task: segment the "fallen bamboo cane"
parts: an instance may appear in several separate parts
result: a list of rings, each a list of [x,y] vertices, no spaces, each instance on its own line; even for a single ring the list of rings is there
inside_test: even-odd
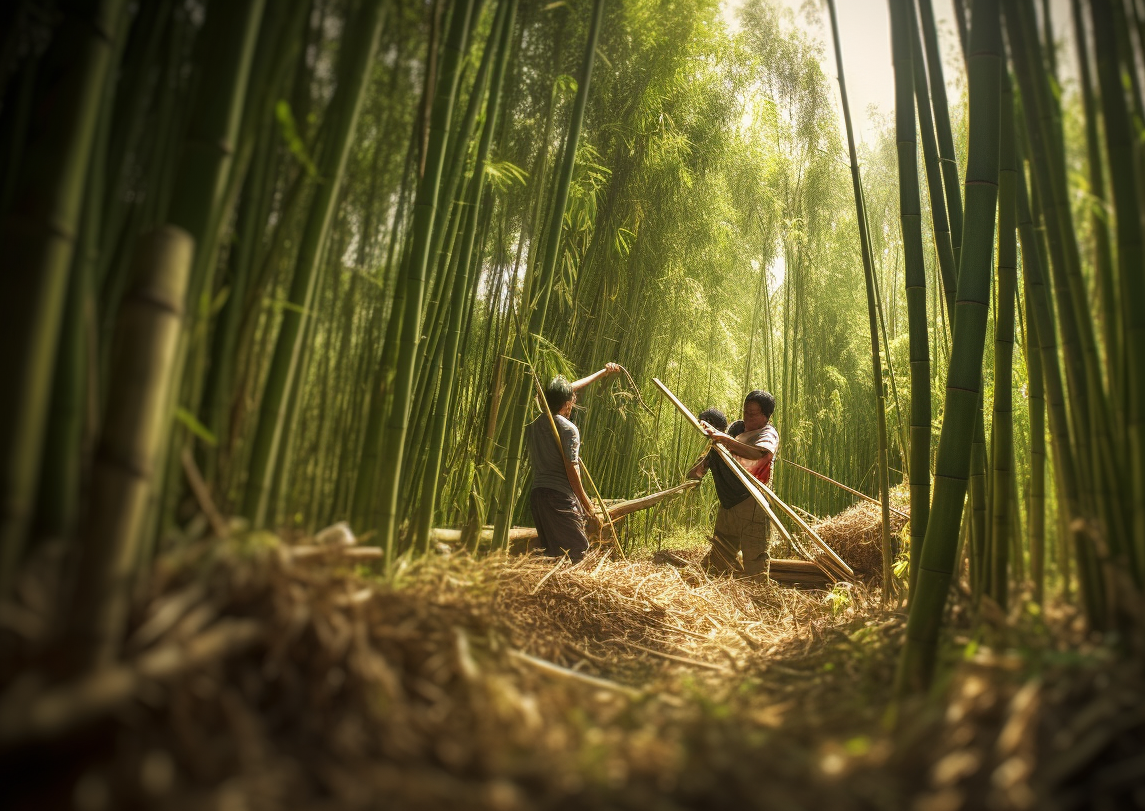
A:
[[[825,554],[825,559],[817,558],[812,562],[829,574],[832,579],[854,579],[854,573],[850,566],[838,556],[798,514],[781,500],[764,484],[746,472],[737,460],[722,445],[712,445],[757,501],[762,506],[776,524],[780,526],[773,513],[767,505],[768,500],[772,501],[800,527]],[[653,382],[689,421],[694,427],[703,432],[703,428],[697,419],[659,379],[653,377]]]
[[[877,505],[881,506],[881,501],[806,467],[793,462],[785,458],[780,457],[779,460],[786,464],[809,473],[818,478],[834,485],[860,498]],[[909,519],[909,515],[892,507],[888,510],[905,519]]]
[[[614,520],[651,507],[661,502],[698,486],[699,482],[695,480],[688,480],[674,487],[632,500],[623,500],[613,504],[608,510]],[[431,540],[445,542],[457,542],[461,540],[462,529],[434,528],[430,533]],[[530,527],[516,527],[509,530],[509,541],[528,541],[538,538],[537,529]],[[491,539],[493,530],[491,526],[481,528],[479,537],[483,539]]]

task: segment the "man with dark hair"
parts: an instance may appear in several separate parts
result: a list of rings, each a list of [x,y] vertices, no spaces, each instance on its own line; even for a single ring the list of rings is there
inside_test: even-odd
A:
[[[579,459],[580,435],[578,428],[569,418],[577,399],[578,391],[599,379],[620,372],[619,364],[610,362],[602,369],[586,377],[571,383],[561,376],[554,378],[545,389],[545,399],[561,440],[558,446],[547,414],[543,411],[526,429],[526,442],[533,469],[533,477],[530,504],[540,542],[549,556],[560,556],[567,553],[573,562],[579,561],[588,549],[586,522],[591,533],[598,532],[600,524],[581,480]]]
[[[710,449],[687,474],[691,478],[701,478],[707,470],[711,469],[720,504],[712,540],[712,547],[704,562],[708,569],[719,574],[740,571],[749,576],[766,574],[769,560],[768,547],[770,524],[768,517],[740,480],[717,453]],[[766,484],[770,479],[771,468],[779,440],[778,433],[770,421],[775,409],[774,397],[766,392],[757,390],[749,393],[745,399],[742,421],[737,421],[730,430],[736,434],[725,433],[727,422],[723,414],[713,409],[701,412],[699,419],[711,441],[727,448],[750,473]],[[742,550],[742,568],[736,558]]]

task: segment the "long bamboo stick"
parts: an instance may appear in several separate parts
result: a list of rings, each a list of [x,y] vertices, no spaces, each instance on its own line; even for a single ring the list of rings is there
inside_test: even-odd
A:
[[[783,457],[779,457],[779,461],[811,474],[822,480],[835,485],[848,492],[862,499],[877,505],[881,505],[880,501],[848,486],[806,467],[793,462]],[[889,511],[903,518],[909,518],[909,515],[892,507]]]
[[[688,480],[674,487],[635,499],[617,502],[609,507],[609,515],[615,520],[653,506],[663,501],[694,488],[700,484],[697,480]],[[431,540],[449,542],[461,541],[462,529],[435,528],[431,532]],[[532,540],[538,538],[536,529],[531,527],[517,527],[509,530],[509,541]],[[484,526],[479,533],[482,539],[492,539],[493,526]]]
[[[854,579],[854,572],[806,523],[793,509],[782,501],[765,485],[746,472],[740,464],[726,449],[719,445],[713,445],[724,461],[747,488],[749,492],[762,507],[776,525],[781,526],[767,503],[770,499],[800,527],[825,554],[828,562],[818,558],[814,562],[833,579]],[[653,382],[698,431],[704,430],[696,418],[659,379],[653,377]],[[837,571],[831,571],[834,567]]]

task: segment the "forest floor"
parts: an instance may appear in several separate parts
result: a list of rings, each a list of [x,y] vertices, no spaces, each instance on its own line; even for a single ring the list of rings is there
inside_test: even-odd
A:
[[[53,685],[38,674],[48,670],[45,648],[33,643],[50,612],[51,566],[31,567],[20,586],[21,602],[0,614],[0,779],[13,808],[121,809],[436,808],[525,809],[533,808],[992,809],[1145,807],[1145,678],[1139,656],[1114,655],[1111,647],[1088,640],[1078,617],[1064,607],[988,617],[972,639],[965,603],[954,600],[939,682],[930,695],[895,705],[892,686],[906,619],[861,585],[806,591],[765,583],[709,578],[696,566],[703,549],[650,553],[624,560],[600,547],[577,565],[530,556],[473,556],[447,550],[399,565],[386,578],[377,564],[356,562],[337,547],[303,559],[273,535],[253,533],[195,546],[161,560],[133,617],[126,664],[80,682]]]

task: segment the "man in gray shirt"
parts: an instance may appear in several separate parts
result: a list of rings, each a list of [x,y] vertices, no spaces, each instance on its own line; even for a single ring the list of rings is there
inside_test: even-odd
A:
[[[560,436],[559,448],[547,414],[543,412],[526,428],[526,442],[533,469],[533,477],[530,504],[540,541],[549,556],[560,556],[567,553],[573,562],[579,561],[588,549],[586,522],[591,533],[597,532],[601,526],[581,481],[579,456],[580,436],[578,428],[569,419],[579,390],[599,379],[620,372],[620,367],[610,361],[603,370],[571,383],[559,375],[545,388],[545,398]]]

